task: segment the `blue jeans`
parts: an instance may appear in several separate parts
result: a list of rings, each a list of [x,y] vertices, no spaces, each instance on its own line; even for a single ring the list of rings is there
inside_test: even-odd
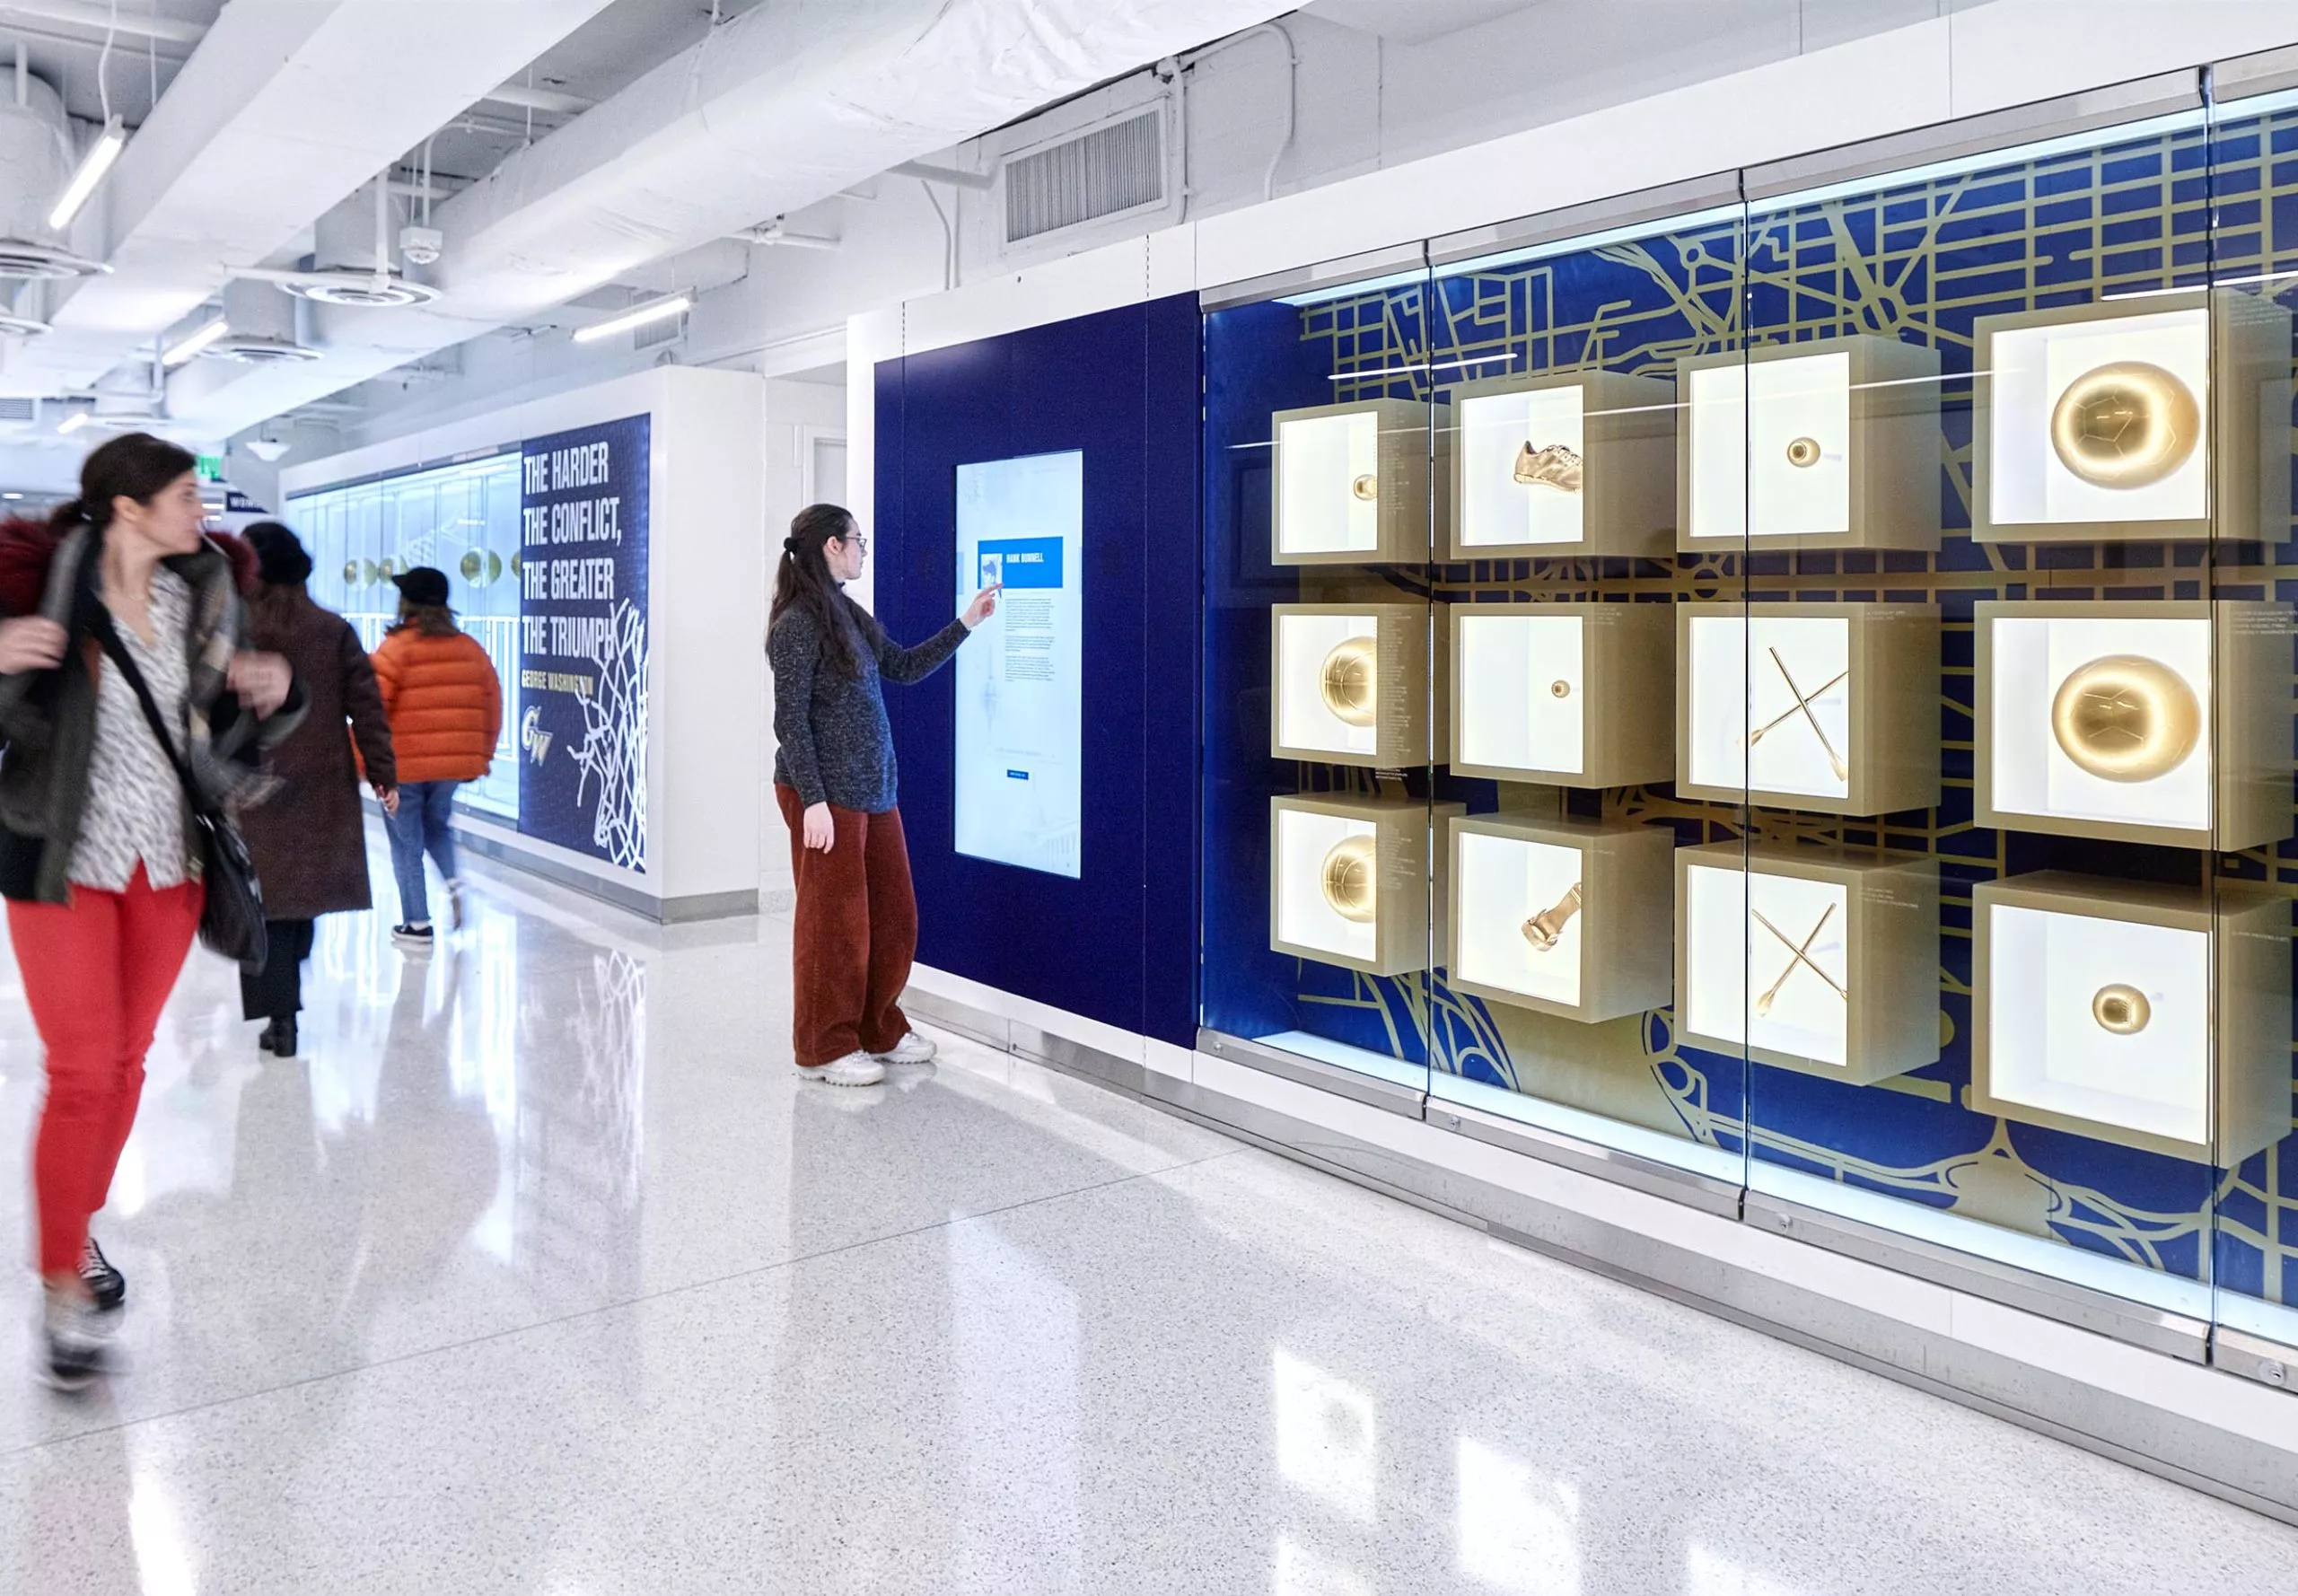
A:
[[[385,820],[405,925],[423,925],[430,920],[424,863],[426,851],[448,882],[457,880],[455,847],[450,826],[453,797],[460,784],[451,780],[400,784],[398,789],[399,808]]]

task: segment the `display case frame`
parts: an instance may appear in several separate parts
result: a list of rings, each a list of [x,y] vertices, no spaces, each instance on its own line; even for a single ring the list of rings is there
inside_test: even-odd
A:
[[[2183,888],[2048,871],[1977,884],[1973,890],[1973,1016],[1971,1108],[2013,1120],[2098,1138],[2187,1161],[2230,1167],[2281,1141],[2291,1130],[2292,902],[2287,897],[2241,887]],[[2140,994],[2156,1013],[2138,1020],[2137,1035],[2163,1022],[2160,1011],[2184,1014],[2190,1030],[2188,1069],[2200,1073],[2185,1089],[2199,1104],[2187,1123],[2201,1134],[2179,1135],[2162,1121],[2152,1127],[2103,1111],[2113,1094],[2092,1088],[2092,1114],[2039,1103],[2006,1084],[2006,1025],[1997,1001],[2048,1006],[2048,980],[1998,978],[1996,965],[2011,936],[2030,937],[2035,932],[1999,917],[2003,910],[2031,910],[2064,920],[2143,927],[2194,939],[2187,979],[2198,989],[2175,1006],[2162,993]],[[2132,941],[2131,981],[2181,982],[2177,959],[2165,957],[2161,938]],[[2093,1001],[2131,1005],[2129,996],[2101,985]],[[2118,1047],[2103,1028],[2089,1043],[2100,1055]],[[2047,1014],[2026,1022],[2048,1025]]]
[[[2030,599],[2013,601],[1981,601],[1974,606],[1974,816],[1977,825],[1996,829],[2231,852],[2277,841],[2293,835],[2293,722],[2289,697],[2294,616],[2287,604],[2260,601]],[[1997,623],[2124,622],[2184,621],[2204,628],[2190,650],[2200,655],[2199,752],[2206,760],[2206,791],[2191,824],[2064,813],[2007,802],[2004,790],[2010,781],[1999,739],[2022,735],[1997,706],[2007,672]],[[2051,697],[2063,684],[2045,678],[2036,701],[2021,710],[2017,723],[2026,728],[2021,747],[2040,747],[2046,775],[2062,767],[2081,775],[2050,731]],[[2114,787],[2069,779],[2100,795]]]
[[[1939,886],[1936,864],[1866,849],[1724,842],[1676,850],[1675,1011],[1677,1034],[1683,1041],[1756,1062],[1865,1086],[1936,1063],[1940,1056],[1938,958]],[[1785,953],[1759,963],[1753,951],[1771,945],[1777,934],[1759,922],[1754,881],[1767,878],[1821,885],[1842,915],[1842,1060],[1752,1039],[1766,1012],[1747,992],[1759,975],[1804,962],[1800,954]],[[1736,934],[1705,940],[1694,901],[1694,873],[1704,870],[1748,878]],[[1702,1028],[1708,1017],[1735,1013],[1738,1024]]]
[[[1459,775],[1590,789],[1613,789],[1669,781],[1676,772],[1676,748],[1671,728],[1677,633],[1671,605],[1659,603],[1531,602],[1460,605],[1450,618],[1450,767]],[[1570,767],[1484,757],[1506,738],[1475,723],[1487,704],[1506,704],[1488,671],[1477,669],[1471,656],[1484,638],[1521,621],[1535,635],[1524,640],[1528,668],[1534,659],[1556,660],[1546,703],[1536,680],[1528,681],[1522,726],[1527,752],[1541,745],[1579,749]],[[1574,646],[1537,636],[1550,629],[1576,632]]]
[[[1433,527],[1446,522],[1441,495],[1431,521],[1431,494],[1449,495],[1449,443],[1439,418],[1432,434],[1433,407],[1424,402],[1380,398],[1279,410],[1271,414],[1270,558],[1277,566],[1353,566],[1425,563],[1432,557]],[[1296,523],[1338,511],[1355,518],[1361,514],[1348,502],[1360,471],[1345,482],[1311,487],[1296,479],[1288,494],[1288,464],[1285,434],[1289,428],[1319,429],[1320,425],[1368,416],[1375,433],[1371,471],[1376,485],[1367,518],[1373,527],[1371,540],[1329,548],[1315,547]]]
[[[1675,789],[1680,797],[1822,813],[1873,816],[1935,807],[1941,792],[1939,695],[1941,631],[1938,609],[1932,605],[1833,601],[1676,604]],[[1841,621],[1845,627],[1845,746],[1836,750],[1816,714],[1829,689],[1786,678],[1787,666],[1776,664],[1785,696],[1778,705],[1750,689],[1749,680],[1772,681],[1757,662],[1769,653],[1760,638],[1777,622]],[[1807,719],[1813,741],[1840,769],[1840,794],[1759,785],[1750,742],[1773,729],[1802,732],[1798,715]],[[1744,627],[1741,648],[1722,653],[1719,670],[1695,635],[1709,625]],[[1741,780],[1699,780],[1719,759],[1739,762]]]
[[[1677,551],[1690,554],[1763,550],[1894,549],[1934,552],[1941,547],[1940,356],[1936,348],[1862,332],[1795,342],[1764,343],[1678,361]],[[1770,406],[1759,386],[1788,381],[1781,363],[1808,363],[1814,387],[1832,393],[1837,356],[1844,376],[1844,447],[1830,452],[1822,442],[1799,434],[1781,452],[1764,446],[1770,432],[1796,432],[1802,422],[1788,423],[1786,405],[1833,417],[1833,399],[1822,406],[1805,394],[1781,395]],[[1845,508],[1842,528],[1809,531],[1763,531],[1758,526],[1765,503],[1819,514],[1814,486],[1797,480],[1794,444],[1817,443],[1810,467],[1835,474],[1840,452]],[[1760,406],[1779,415],[1759,425],[1750,413]],[[1726,390],[1711,399],[1704,373]],[[1732,410],[1747,417],[1734,428]]]
[[[1272,759],[1399,771],[1443,761],[1449,735],[1447,621],[1441,607],[1375,601],[1368,603],[1285,603],[1271,608],[1269,752]],[[1353,726],[1334,711],[1318,680],[1339,645],[1365,636],[1347,627],[1321,627],[1315,641],[1294,645],[1295,626],[1303,637],[1318,620],[1370,620],[1374,667],[1369,723]],[[1326,742],[1308,741],[1303,734],[1313,730],[1330,732]],[[1439,674],[1432,688],[1428,674],[1433,666]],[[1330,647],[1322,635],[1332,633]]]
[[[1443,873],[1431,871],[1433,836],[1465,806],[1409,799],[1301,794],[1271,797],[1269,825],[1269,946],[1273,951],[1375,976],[1399,976],[1443,964]],[[1363,944],[1360,952],[1301,934],[1321,924],[1323,916],[1301,908],[1321,886],[1293,876],[1291,868],[1315,854],[1320,865],[1346,835],[1371,839],[1374,908],[1369,937],[1347,939]],[[1286,837],[1289,816],[1341,821],[1340,828],[1323,828],[1305,843]],[[1302,913],[1288,936],[1288,909]]]
[[[1455,561],[1534,557],[1664,557],[1673,552],[1676,506],[1675,385],[1664,377],[1618,373],[1599,369],[1530,377],[1515,376],[1471,381],[1451,389],[1450,503],[1446,523],[1450,557]],[[1578,443],[1583,487],[1576,495],[1580,536],[1471,541],[1469,523],[1484,500],[1478,474],[1499,469],[1470,429],[1491,402],[1522,396],[1531,402],[1574,392],[1580,400],[1570,427]],[[1557,493],[1557,489],[1528,485],[1525,493]]]
[[[1672,831],[1656,826],[1568,817],[1542,820],[1502,813],[1453,818],[1446,834],[1448,986],[1455,991],[1589,1024],[1663,1008],[1672,999],[1670,857],[1676,845]],[[1577,964],[1576,998],[1541,994],[1464,972],[1465,913],[1476,906],[1478,874],[1468,853],[1481,837],[1579,855],[1569,909],[1560,895],[1525,908],[1527,922],[1546,915],[1562,918],[1543,957],[1569,957]],[[1519,939],[1537,947],[1530,933],[1519,933]]]
[[[1975,343],[1971,535],[1975,541],[2037,543],[2257,538],[2276,515],[2286,528],[2291,508],[2289,473],[2264,470],[2262,461],[2276,457],[2264,446],[2279,414],[2283,465],[2287,467],[2293,325],[2290,312],[2256,295],[2198,287],[1978,317],[1972,325]],[[2013,407],[2032,415],[2038,487],[2057,479],[2077,484],[2071,471],[2051,469],[2050,428],[2066,385],[2048,377],[2013,381],[2011,349],[2047,346],[2061,330],[2147,323],[2193,314],[2200,317],[2184,375],[2200,374],[2205,392],[2196,396],[2197,434],[2189,446],[2197,514],[2141,518],[2105,513],[2061,519],[1998,515],[1996,501],[2004,473],[2004,442],[1995,431]],[[2069,494],[2079,502],[2110,497],[2076,485]]]

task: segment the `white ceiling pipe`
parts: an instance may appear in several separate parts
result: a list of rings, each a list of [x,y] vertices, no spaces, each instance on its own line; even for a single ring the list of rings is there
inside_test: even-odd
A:
[[[330,359],[301,372],[259,371],[200,403],[205,423],[231,433],[438,348],[541,313],[670,255],[744,229],[758,217],[797,211],[898,164],[930,154],[1126,72],[1292,9],[1274,0],[785,0],[750,11],[554,134],[512,155],[493,175],[435,208],[449,246],[434,274],[444,298],[416,312],[328,312],[320,324]]]
[[[114,5],[90,0],[0,0],[0,25],[12,17],[39,19],[90,30],[101,36],[110,28],[120,37],[196,45],[208,31],[200,24],[153,14],[129,4]]]
[[[978,173],[917,162],[904,162],[888,169],[890,174],[977,191],[988,191],[996,187],[996,180],[993,174]]]
[[[118,269],[101,294],[76,293],[57,306],[60,335],[42,340],[38,358],[17,358],[5,376],[7,389],[83,387],[217,292],[235,269],[272,260],[320,216],[605,7],[601,0],[231,0],[111,174],[106,206],[112,222],[110,259]],[[181,382],[205,381],[202,362],[177,374]],[[123,19],[142,6],[123,4]]]
[[[513,83],[499,86],[482,97],[486,101],[561,115],[578,115],[592,108],[595,102],[585,98],[553,90]]]

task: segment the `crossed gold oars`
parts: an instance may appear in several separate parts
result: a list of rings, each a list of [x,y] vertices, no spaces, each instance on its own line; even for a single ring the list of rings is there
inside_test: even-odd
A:
[[[1847,767],[1836,750],[1811,707],[1811,702],[1849,676],[1848,667],[1807,695],[1800,688],[1774,646],[1767,651],[1795,698],[1794,706],[1749,734],[1745,744],[1750,750],[1769,731],[1801,714],[1810,725],[1826,753],[1833,774],[1838,781],[1847,780]]]
[[[1785,984],[1799,967],[1807,967],[1847,1004],[1847,992],[1810,957],[1808,951],[1827,925],[1837,906],[1830,902],[1809,934],[1798,945],[1760,912],[1750,908],[1750,916],[1790,951],[1791,960],[1776,980],[1758,998],[1752,1009],[1758,1016],[1767,1015]]]

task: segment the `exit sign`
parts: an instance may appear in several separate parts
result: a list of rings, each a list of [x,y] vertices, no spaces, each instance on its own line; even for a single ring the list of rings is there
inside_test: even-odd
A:
[[[224,478],[224,457],[219,454],[201,454],[197,457],[197,473],[198,479],[204,482],[221,482]]]

